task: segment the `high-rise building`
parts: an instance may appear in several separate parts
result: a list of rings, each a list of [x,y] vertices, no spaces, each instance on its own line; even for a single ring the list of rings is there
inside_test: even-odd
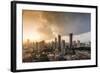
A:
[[[39,43],[37,41],[36,44],[35,49],[38,50],[39,50]]]
[[[65,49],[66,45],[65,44],[65,40],[62,40],[61,47],[61,51],[62,55],[65,55]]]
[[[70,48],[72,48],[72,44],[73,38],[73,33],[70,33],[69,36],[69,40]]]
[[[74,40],[72,46],[73,44],[73,48],[76,48],[77,46],[77,42],[75,41]]]
[[[58,49],[61,50],[61,35],[58,35]]]
[[[55,50],[57,47],[57,38],[55,38]]]
[[[65,44],[65,40],[62,40],[62,47],[64,50],[66,45]]]
[[[30,48],[30,41],[31,40],[27,39],[26,46],[28,48]]]
[[[52,46],[52,49],[55,49],[55,45],[54,41],[51,42]]]
[[[41,50],[41,51],[45,49],[45,41],[43,40],[39,42],[39,50]]]
[[[77,48],[81,47],[80,40],[77,40]]]

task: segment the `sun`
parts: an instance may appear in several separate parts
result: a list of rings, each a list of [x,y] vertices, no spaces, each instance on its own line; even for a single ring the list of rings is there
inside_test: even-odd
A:
[[[27,33],[27,35],[25,35],[24,40],[25,41],[28,39],[33,42],[38,42],[42,40],[42,37],[40,33],[36,31],[31,32]]]
[[[32,32],[34,33],[30,35],[29,38],[30,40],[35,41],[40,41],[41,40],[41,36],[40,36],[39,32]]]

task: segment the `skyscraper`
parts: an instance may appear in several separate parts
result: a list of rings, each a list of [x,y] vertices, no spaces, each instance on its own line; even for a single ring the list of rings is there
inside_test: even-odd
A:
[[[57,47],[57,38],[55,38],[55,50]]]
[[[77,47],[77,43],[74,39],[72,46],[73,44],[73,48],[76,48]]]
[[[52,46],[52,49],[55,49],[55,42],[53,41],[51,42]]]
[[[62,40],[62,47],[64,50],[66,45],[65,44],[65,40]]]
[[[80,40],[77,40],[77,48],[81,47],[80,42]]]
[[[58,35],[58,49],[61,50],[61,35]]]
[[[65,53],[65,49],[66,43],[65,45],[65,40],[62,40],[62,41],[61,45],[62,43],[61,50],[62,55],[66,54]]]
[[[39,50],[39,43],[37,41],[36,44],[35,49],[38,50]]]
[[[73,33],[70,33],[69,36],[69,40],[70,48],[72,48],[72,44],[73,38]]]

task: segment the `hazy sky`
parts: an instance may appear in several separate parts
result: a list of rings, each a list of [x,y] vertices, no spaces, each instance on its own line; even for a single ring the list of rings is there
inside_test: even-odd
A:
[[[63,37],[68,37],[68,34],[71,33],[72,33],[81,40],[83,39],[86,40],[90,40],[90,26],[91,28],[90,23],[91,25],[90,21],[90,17],[91,18],[89,13],[79,13],[63,12],[53,12],[39,11],[23,10],[23,38],[24,40],[28,39],[36,41],[46,40],[50,40],[54,38],[59,34]],[[79,37],[80,36],[82,37]]]

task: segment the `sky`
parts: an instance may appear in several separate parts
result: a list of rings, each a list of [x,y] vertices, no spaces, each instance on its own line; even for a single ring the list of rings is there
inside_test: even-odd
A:
[[[91,27],[90,23],[91,21],[91,15],[88,13],[76,13],[72,12],[74,13],[70,12],[57,12],[47,11],[43,11],[27,10],[23,10],[23,39],[24,41],[28,39],[32,41],[38,41],[47,40],[51,40],[55,38],[59,33],[62,37],[63,39],[64,37],[67,42],[69,40],[67,39],[69,34],[69,33],[73,33],[74,37],[74,40],[78,40],[79,39],[81,41],[88,41],[86,40],[90,41],[90,39],[91,35],[90,37],[91,31],[90,33]]]

